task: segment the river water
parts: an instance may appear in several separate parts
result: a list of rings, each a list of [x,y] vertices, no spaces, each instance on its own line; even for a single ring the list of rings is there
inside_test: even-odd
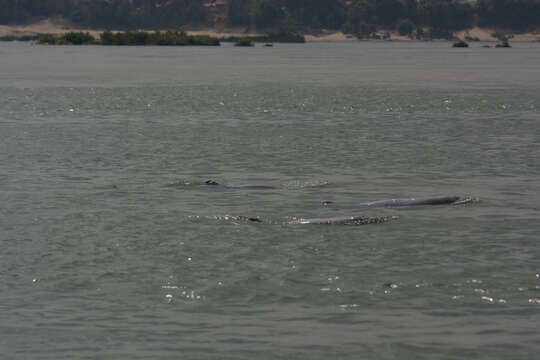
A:
[[[197,47],[52,47],[15,43],[0,44],[0,348],[3,359],[535,359],[539,355],[540,287],[540,43],[516,44],[510,49],[483,48],[475,42],[467,49],[452,49],[449,43],[352,42],[343,43],[276,44],[273,48]],[[475,203],[457,206],[422,206],[411,208],[362,208],[359,203],[379,199],[436,195],[473,196]],[[388,216],[389,222],[366,225],[287,225],[295,218],[356,215]],[[245,185],[270,185],[276,189],[241,188]],[[263,218],[263,223],[246,221],[242,216]],[[210,178],[224,186],[203,185]],[[322,206],[321,201],[334,201],[333,206]]]

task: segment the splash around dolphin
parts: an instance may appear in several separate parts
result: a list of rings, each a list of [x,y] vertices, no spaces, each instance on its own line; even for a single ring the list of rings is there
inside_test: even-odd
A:
[[[227,216],[227,219],[238,221],[258,223],[264,223],[288,225],[362,225],[384,223],[398,218],[397,216],[385,217],[374,217],[362,215],[354,215],[352,216],[341,216],[317,218],[296,218],[296,219],[284,222],[279,222],[258,218],[260,217],[236,216]]]
[[[356,216],[342,216],[322,218],[302,218],[294,220],[287,222],[287,224],[294,225],[308,225],[312,224],[325,225],[362,225],[382,223],[397,218],[396,216],[390,217],[373,217],[361,215]]]

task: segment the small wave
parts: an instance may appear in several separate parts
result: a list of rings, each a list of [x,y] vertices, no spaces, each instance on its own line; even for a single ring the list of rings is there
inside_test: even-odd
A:
[[[284,184],[284,187],[291,189],[298,188],[319,188],[326,187],[330,185],[330,182],[325,180],[317,180],[313,181],[295,181],[289,182]]]

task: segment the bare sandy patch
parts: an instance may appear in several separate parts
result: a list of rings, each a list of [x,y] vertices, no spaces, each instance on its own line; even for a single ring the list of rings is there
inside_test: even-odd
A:
[[[252,31],[247,31],[243,28],[230,28],[222,27],[216,28],[206,27],[204,28],[187,28],[185,31],[190,35],[205,35],[215,37],[220,39],[232,37],[258,36],[263,36],[266,34]]]
[[[70,22],[60,18],[48,18],[32,24],[16,25],[0,25],[0,36],[10,35],[13,36],[22,36],[29,35],[48,34],[59,35],[71,31],[87,31],[94,35],[97,35],[103,31],[95,29],[90,30],[82,29],[75,26]]]
[[[314,35],[310,34],[304,35],[306,42],[326,42],[331,41],[336,42],[347,41],[351,41],[358,40],[354,36],[342,33],[343,32],[323,32],[320,34]]]

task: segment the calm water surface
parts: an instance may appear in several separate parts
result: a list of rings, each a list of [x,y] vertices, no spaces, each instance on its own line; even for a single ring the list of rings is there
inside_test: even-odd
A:
[[[540,44],[515,44],[512,49],[480,48],[452,49],[448,43],[313,43],[244,49],[225,44],[219,48],[95,47],[52,47],[0,43],[0,348],[3,359],[536,359],[540,350],[540,112]],[[472,205],[363,210],[357,203],[385,198],[455,194],[477,198]],[[394,217],[391,222],[361,226],[296,226],[283,224],[298,217],[317,217],[359,214]],[[259,216],[265,223],[250,223],[237,216]],[[248,189],[241,185],[272,185],[277,189]],[[227,186],[204,186],[206,179],[214,179]],[[332,208],[321,206],[323,200],[335,201]]]

